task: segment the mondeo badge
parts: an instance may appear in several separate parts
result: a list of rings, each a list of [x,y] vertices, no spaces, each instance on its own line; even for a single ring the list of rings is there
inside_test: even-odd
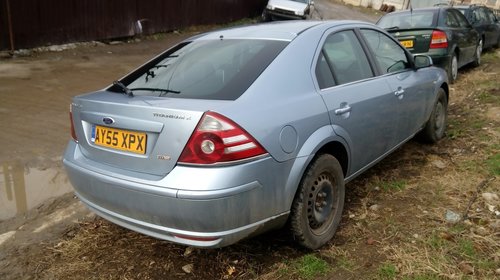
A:
[[[114,120],[112,118],[108,117],[104,117],[103,119],[103,123],[109,125],[114,123]]]

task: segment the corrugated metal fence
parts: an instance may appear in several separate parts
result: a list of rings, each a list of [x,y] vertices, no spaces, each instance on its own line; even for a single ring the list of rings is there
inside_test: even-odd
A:
[[[256,16],[262,12],[267,0],[0,0],[0,50],[9,50],[13,44],[15,49],[28,48],[44,45],[83,41],[107,39],[137,35],[141,31],[145,34],[169,31],[193,25],[224,23],[247,17]]]

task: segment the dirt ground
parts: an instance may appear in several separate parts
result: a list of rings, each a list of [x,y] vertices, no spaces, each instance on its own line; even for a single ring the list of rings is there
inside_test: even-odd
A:
[[[482,65],[478,68],[461,70],[459,80],[450,89],[449,125],[447,137],[434,147],[411,141],[356,180],[348,184],[346,207],[341,226],[334,239],[321,250],[310,252],[298,248],[285,230],[276,231],[222,249],[202,250],[175,245],[124,229],[92,215],[71,193],[51,198],[11,218],[0,221],[0,279],[489,279],[500,278],[500,152],[500,82],[500,50],[490,50],[484,54]],[[203,27],[111,44],[92,43],[59,52],[35,52],[28,56],[0,59],[0,147],[0,160],[4,174],[15,174],[13,166],[20,166],[32,174],[37,170],[55,170],[49,179],[66,181],[60,162],[62,153],[69,138],[68,108],[72,96],[102,88],[169,46],[189,36],[212,27]],[[356,18],[373,21],[379,16],[374,12],[366,14],[334,2],[316,0],[320,18]],[[7,179],[3,179],[0,192],[8,188]]]

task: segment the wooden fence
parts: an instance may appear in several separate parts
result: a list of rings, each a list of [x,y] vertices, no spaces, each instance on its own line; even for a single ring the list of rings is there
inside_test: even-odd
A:
[[[267,0],[0,0],[0,50],[9,50],[27,48],[46,45],[93,40],[100,40],[131,36],[141,33],[148,34],[171,31],[193,25],[216,24],[224,23],[247,17],[258,16],[266,4]]]

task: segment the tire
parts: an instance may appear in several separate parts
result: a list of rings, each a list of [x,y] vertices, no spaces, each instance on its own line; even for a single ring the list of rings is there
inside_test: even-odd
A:
[[[448,78],[450,83],[454,83],[458,77],[458,60],[457,56],[455,52],[454,51],[452,57],[450,60],[449,65],[447,70]]]
[[[477,67],[480,65],[481,61],[481,56],[484,44],[483,41],[483,39],[480,39],[476,48],[474,59],[473,63],[472,61],[472,65],[473,67]]]
[[[345,192],[344,177],[342,169],[336,158],[328,154],[322,154],[315,158],[309,166],[304,174],[293,202],[291,212],[290,224],[291,230],[295,240],[301,245],[309,249],[316,249],[322,246],[332,239],[341,220],[344,203]]]
[[[432,144],[437,142],[445,136],[445,133],[447,121],[447,108],[448,104],[446,95],[443,89],[441,87],[438,92],[437,99],[433,107],[433,110],[428,121],[427,121],[423,130],[419,134],[419,139],[423,142]]]

